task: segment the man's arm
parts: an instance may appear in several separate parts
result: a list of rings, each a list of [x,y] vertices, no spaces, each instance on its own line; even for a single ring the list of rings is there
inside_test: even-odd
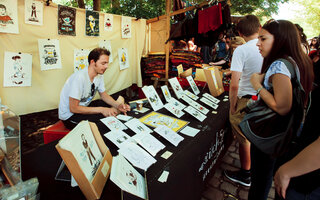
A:
[[[239,81],[242,73],[243,72],[231,71],[231,79],[229,92],[230,106],[230,110],[231,114],[234,114],[236,110],[237,97],[239,85]]]
[[[69,97],[69,104],[70,112],[78,114],[101,114],[105,116],[105,117],[110,116],[114,116],[116,115],[116,111],[114,109],[103,107],[88,107],[79,105],[80,101],[71,97]]]
[[[116,101],[109,95],[105,92],[101,92],[103,93],[99,93],[101,97],[102,100],[106,103],[119,110],[124,113],[127,113],[125,112],[130,111],[130,106],[126,104],[120,103]]]

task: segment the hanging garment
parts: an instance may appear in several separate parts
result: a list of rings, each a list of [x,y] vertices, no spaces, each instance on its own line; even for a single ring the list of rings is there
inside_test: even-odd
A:
[[[220,3],[216,6],[212,6],[204,10],[198,12],[198,33],[205,33],[211,30],[213,31],[219,28],[223,23],[222,16],[221,3]]]

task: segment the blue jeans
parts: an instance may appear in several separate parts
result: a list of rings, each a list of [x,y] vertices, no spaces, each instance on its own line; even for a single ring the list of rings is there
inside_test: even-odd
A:
[[[286,200],[319,200],[320,198],[320,187],[316,188],[318,189],[313,190],[310,194],[306,194],[300,193],[295,190],[291,188],[288,188],[286,192]]]
[[[272,184],[273,176],[273,172],[275,163],[275,159],[264,153],[257,148],[252,144],[250,149],[251,153],[251,185],[248,196],[248,200],[266,200],[268,196]]]

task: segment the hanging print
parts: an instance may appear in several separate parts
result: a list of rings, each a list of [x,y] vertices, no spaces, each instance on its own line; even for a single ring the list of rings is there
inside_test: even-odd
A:
[[[113,56],[112,52],[111,41],[107,40],[102,40],[100,41],[99,42],[99,47],[102,48],[106,49],[110,52],[109,59],[109,64],[113,62]]]
[[[120,70],[127,69],[125,68],[129,68],[129,64],[128,53],[127,48],[119,48],[118,51],[119,62],[120,66]]]
[[[86,10],[86,35],[89,36],[99,36],[99,12],[92,11]]]
[[[122,30],[121,28],[122,34],[122,38],[131,38],[131,19],[130,17],[126,17],[122,16],[122,24],[121,22]]]
[[[38,39],[39,52],[40,60],[41,70],[47,70],[61,68],[61,56],[60,51],[59,40],[55,39]]]
[[[9,33],[13,33],[18,34],[19,32],[18,24],[17,7],[17,0],[0,0],[0,32]]]
[[[89,50],[79,49],[74,49],[74,72],[76,72],[87,67],[88,67],[88,56],[90,52]]]
[[[76,36],[75,25],[76,27],[76,10],[75,8],[71,8],[66,6],[58,5],[58,34],[61,35],[65,35]]]
[[[5,52],[4,59],[4,76],[3,81],[4,79],[3,86],[6,87],[14,87],[31,86],[32,74],[32,56],[31,54],[19,53],[9,52]]]
[[[25,0],[25,23],[29,24],[42,26],[43,24],[43,2],[32,0]]]
[[[109,14],[105,14],[104,17],[104,30],[107,31],[112,31],[113,29],[113,15]]]

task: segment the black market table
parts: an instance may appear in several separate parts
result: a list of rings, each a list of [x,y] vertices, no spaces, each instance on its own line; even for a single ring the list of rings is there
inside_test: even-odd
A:
[[[146,175],[149,199],[154,200],[161,200],[178,199],[191,200],[200,199],[205,186],[206,181],[211,178],[225,152],[232,141],[232,135],[230,129],[228,117],[229,115],[229,102],[222,101],[225,94],[219,96],[220,101],[217,114],[213,114],[211,108],[206,118],[202,123],[187,113],[180,118],[191,123],[187,125],[201,130],[195,137],[191,137],[180,134],[185,139],[176,147],[154,132],[151,134],[154,136],[167,147],[159,152],[155,158],[158,161],[147,170]],[[86,199],[78,187],[72,188],[70,182],[56,181],[54,178],[61,162],[61,158],[55,148],[58,141],[41,146],[33,152],[22,156],[22,176],[24,180],[34,177],[38,177],[40,185],[39,190],[41,199]],[[124,193],[108,179],[104,190],[100,199],[136,199],[131,195]],[[117,155],[117,147],[104,137],[103,137],[113,156]],[[163,184],[157,180],[165,169],[169,174],[167,181]],[[110,131],[108,128],[100,122],[97,125],[102,135]],[[128,115],[139,118],[148,113],[141,114],[131,111]],[[161,155],[167,151],[174,153],[167,159],[162,158]],[[156,112],[172,116],[164,107]],[[124,131],[131,136],[135,134],[128,130]],[[201,103],[203,105],[209,109],[205,104]],[[182,103],[186,103],[181,100]]]

